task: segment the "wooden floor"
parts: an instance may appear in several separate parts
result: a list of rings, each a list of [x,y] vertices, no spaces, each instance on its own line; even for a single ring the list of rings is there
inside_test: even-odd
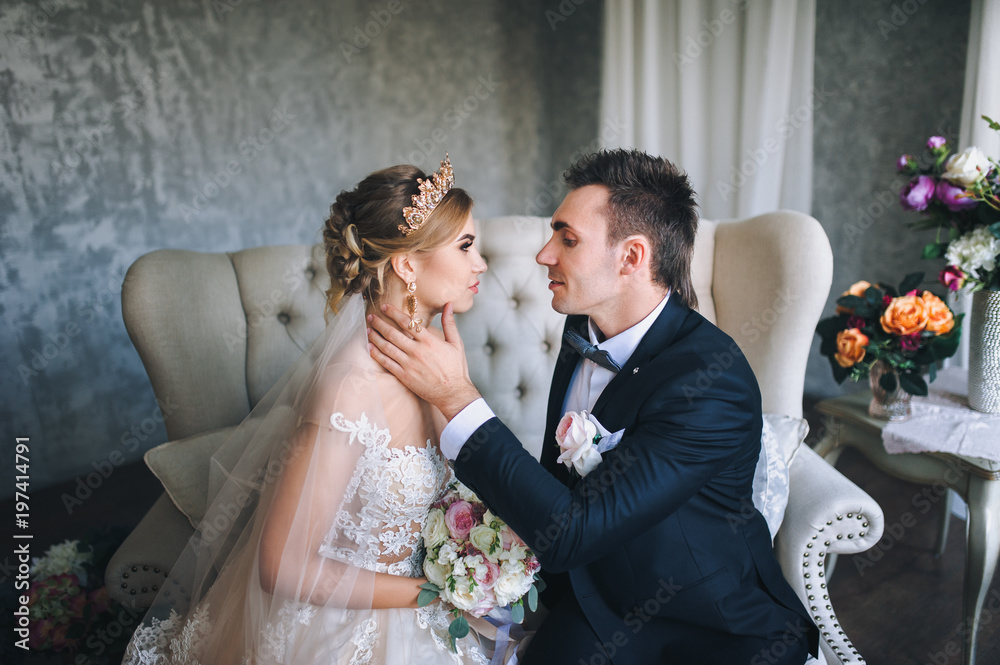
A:
[[[872,566],[859,565],[855,557],[841,557],[830,582],[830,593],[845,630],[867,661],[875,665],[954,665],[962,662],[961,656],[947,656],[961,646],[961,604],[964,563],[964,521],[953,519],[947,548],[943,556],[935,559],[932,553],[938,522],[937,512],[932,510],[896,540],[887,534],[876,547],[885,552]],[[83,538],[94,529],[113,524],[129,527],[137,522],[160,494],[160,484],[141,463],[118,468],[69,513],[66,504],[86,493],[74,482],[31,493],[33,556],[40,556],[48,546],[68,538]],[[889,478],[870,465],[861,455],[849,449],[842,455],[838,468],[877,500],[886,514],[886,524],[897,523],[904,512],[913,512],[912,498],[923,488]],[[979,641],[979,664],[986,665],[1000,664],[1000,615],[988,614]],[[73,663],[71,656],[45,657],[33,653],[25,660],[3,660],[12,663]],[[10,516],[14,512],[12,502],[0,503],[0,515]],[[1000,584],[994,582],[992,592],[1000,605]]]

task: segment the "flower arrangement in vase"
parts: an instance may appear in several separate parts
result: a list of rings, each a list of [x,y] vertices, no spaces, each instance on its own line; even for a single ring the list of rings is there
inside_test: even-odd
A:
[[[931,382],[935,378],[937,362],[955,354],[959,343],[962,315],[956,316],[940,298],[929,291],[918,289],[924,273],[914,273],[907,276],[898,288],[861,281],[855,283],[837,299],[836,315],[821,320],[815,330],[822,340],[820,351],[829,359],[835,378],[839,384],[849,377],[856,381],[872,376],[873,403],[869,413],[879,417],[905,417],[909,412],[909,395],[926,395],[929,389],[922,375],[928,371]],[[878,411],[878,404],[894,398],[899,398],[901,413],[888,415]]]
[[[900,203],[905,210],[919,212],[920,216],[911,225],[917,229],[937,229],[937,239],[924,247],[923,258],[944,258],[948,264],[939,275],[940,282],[953,292],[965,287],[970,293],[984,289],[1000,290],[1000,164],[973,145],[952,155],[951,147],[943,136],[931,136],[926,143],[931,158],[928,165],[922,165],[912,155],[904,154],[897,161],[897,171],[911,179],[900,192]],[[1000,124],[983,115],[992,129],[1000,131]]]

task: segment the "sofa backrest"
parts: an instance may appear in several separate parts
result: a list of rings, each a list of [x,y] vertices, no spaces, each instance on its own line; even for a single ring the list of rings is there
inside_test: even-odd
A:
[[[213,254],[179,250],[159,250],[139,258],[127,272],[122,294],[125,325],[142,359],[158,399],[175,407],[163,415],[170,440],[239,423],[323,328],[325,296],[328,280],[321,246],[288,245]],[[814,219],[800,213],[776,212],[741,221],[701,222],[695,250],[693,278],[701,312],[734,338],[751,362],[762,388],[765,411],[800,417],[805,365],[815,326],[828,294],[832,272],[832,256],[824,231]],[[477,221],[477,244],[490,269],[483,275],[476,307],[457,318],[470,364],[470,375],[492,407],[534,455],[539,455],[551,372],[559,349],[563,317],[551,310],[545,270],[533,258],[549,236],[548,217],[501,217]]]

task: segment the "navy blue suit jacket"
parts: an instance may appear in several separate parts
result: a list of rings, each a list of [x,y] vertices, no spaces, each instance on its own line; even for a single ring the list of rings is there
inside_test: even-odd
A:
[[[599,397],[592,412],[608,431],[626,430],[618,446],[604,454],[602,464],[581,480],[555,461],[559,451],[553,435],[578,357],[568,346],[561,351],[552,382],[540,465],[497,417],[486,422],[468,439],[455,463],[455,473],[525,540],[539,558],[549,587],[543,598],[550,608],[561,593],[573,593],[592,628],[603,641],[616,645],[614,663],[672,662],[669,653],[699,648],[689,642],[714,633],[778,640],[791,634],[815,653],[818,634],[775,560],[766,521],[752,507],[751,484],[760,449],[762,421],[760,393],[754,374],[734,341],[673,294],[631,357]],[[586,316],[569,316],[565,326],[586,335]]]

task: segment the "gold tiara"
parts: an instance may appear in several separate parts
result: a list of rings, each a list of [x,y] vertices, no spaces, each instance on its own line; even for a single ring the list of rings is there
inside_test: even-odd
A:
[[[441,168],[428,179],[418,179],[419,193],[412,196],[412,206],[403,208],[403,216],[408,225],[402,225],[398,227],[404,235],[408,235],[419,228],[426,219],[439,204],[454,184],[454,172],[447,152],[445,159],[440,162]]]

